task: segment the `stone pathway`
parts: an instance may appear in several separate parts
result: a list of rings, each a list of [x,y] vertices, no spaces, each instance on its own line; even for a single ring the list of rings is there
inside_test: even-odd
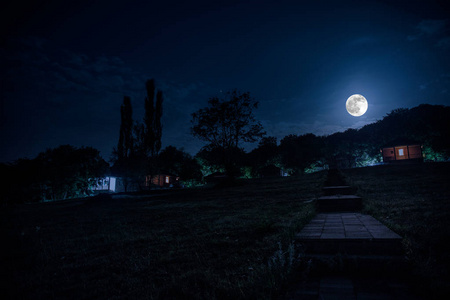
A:
[[[352,188],[346,185],[341,178],[337,178],[337,171],[329,172],[328,185],[323,190],[324,195],[315,201],[318,213],[315,218],[296,235],[296,244],[302,247],[308,260],[312,263],[311,278],[304,280],[290,293],[286,299],[419,299],[410,293],[408,286],[402,279],[402,275],[407,272],[402,251],[401,237],[371,216],[361,213],[362,199],[356,195],[352,195]],[[339,184],[330,185],[334,182]]]
[[[297,289],[288,296],[287,299],[294,300],[304,300],[315,299],[326,300],[330,299],[335,300],[422,300],[420,298],[411,293],[407,284],[403,282],[390,279],[368,278],[359,278],[347,276],[323,276],[320,278],[314,278],[310,280],[305,284],[299,285]]]
[[[296,239],[305,247],[305,251],[309,253],[322,254],[326,253],[331,254],[339,253],[344,254],[389,255],[400,255],[402,251],[401,244],[401,237],[382,224],[377,220],[371,216],[353,212],[345,212],[343,213],[320,213],[296,235]]]
[[[307,225],[303,229],[296,237],[301,238],[339,239],[375,239],[379,238],[394,239],[402,239],[399,235],[395,233],[382,224],[377,220],[371,216],[358,213],[348,212],[350,213],[323,213],[319,214]]]

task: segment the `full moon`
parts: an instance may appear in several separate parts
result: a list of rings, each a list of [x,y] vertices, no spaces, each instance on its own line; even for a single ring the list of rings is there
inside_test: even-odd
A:
[[[346,109],[350,115],[357,117],[361,116],[367,111],[368,107],[368,103],[365,97],[359,94],[354,94],[347,99],[346,104]]]

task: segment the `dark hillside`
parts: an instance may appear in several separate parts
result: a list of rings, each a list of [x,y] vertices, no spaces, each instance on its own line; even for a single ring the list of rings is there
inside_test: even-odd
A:
[[[358,189],[358,194],[364,198],[363,203],[365,212],[372,215],[399,234],[404,237],[403,243],[405,253],[413,267],[417,278],[416,286],[427,292],[426,297],[438,299],[443,295],[447,295],[450,291],[450,245],[448,241],[450,237],[450,163],[424,163],[418,164],[373,167],[342,170],[347,182]]]
[[[371,124],[366,125],[359,129],[349,129],[344,132],[340,132],[324,137],[326,147],[323,150],[323,155],[329,164],[332,166],[337,163],[340,168],[360,167],[374,164],[381,161],[380,149],[386,146],[393,146],[407,144],[419,144],[423,146],[424,159],[427,161],[444,161],[450,158],[450,106],[423,104],[410,109],[396,109],[386,115],[383,119]]]
[[[288,284],[308,275],[307,262],[302,260],[302,250],[291,245],[293,238],[315,213],[311,200],[318,197],[327,178],[325,171],[296,177],[244,180],[237,186],[225,188],[184,190],[151,196],[114,196],[111,201],[70,200],[50,203],[16,205],[1,212],[3,244],[2,264],[10,276],[2,283],[8,295],[26,299],[52,299],[69,298],[84,299],[101,298],[168,299],[204,298],[270,299],[282,294]],[[429,298],[436,298],[449,291],[450,250],[446,242],[450,237],[450,187],[449,163],[424,163],[415,165],[382,166],[342,170],[342,177],[363,197],[365,213],[369,213],[404,237],[404,250],[414,270],[413,277],[417,290]]]
[[[7,253],[2,258],[2,265],[6,266],[9,275],[6,284],[8,295],[28,299],[59,299],[63,298],[90,299],[95,298],[138,299],[167,298],[185,299],[200,298],[204,299],[227,298],[268,298],[278,293],[283,280],[292,266],[282,263],[286,256],[278,254],[280,249],[286,251],[295,234],[314,214],[313,204],[307,202],[315,198],[320,192],[326,173],[322,172],[303,176],[241,181],[239,186],[217,189],[184,190],[148,197],[114,196],[111,201],[72,200],[49,203],[18,205],[8,211],[2,211],[2,234]],[[273,267],[267,267],[270,260]]]

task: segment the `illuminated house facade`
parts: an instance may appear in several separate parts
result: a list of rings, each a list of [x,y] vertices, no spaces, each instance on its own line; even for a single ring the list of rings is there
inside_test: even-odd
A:
[[[116,187],[117,179],[119,178],[111,176],[107,176],[107,177],[102,178],[97,185],[92,187],[91,189],[92,191],[103,192],[116,192]]]
[[[383,162],[387,163],[391,162],[410,161],[423,161],[422,146],[418,144],[413,144],[411,145],[402,145],[389,147],[385,147],[381,150],[383,158]]]
[[[150,175],[146,176],[144,182],[142,182],[140,186],[135,182],[127,181],[127,191],[132,192],[144,190],[148,190],[152,186],[157,186],[162,188],[166,188],[175,187],[179,185],[179,178],[178,176],[159,174],[151,177]],[[125,192],[125,184],[124,179],[120,177],[111,176],[107,176],[102,178],[97,185],[92,187],[91,190],[98,193],[105,192],[110,192],[114,193]]]
[[[146,176],[145,182],[145,186],[148,187],[152,184],[161,187],[171,187],[178,186],[179,184],[179,177],[177,176],[164,174],[161,174],[152,176]]]

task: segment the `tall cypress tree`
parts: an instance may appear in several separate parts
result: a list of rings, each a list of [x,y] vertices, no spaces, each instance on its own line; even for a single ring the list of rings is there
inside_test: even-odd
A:
[[[119,137],[119,141],[117,150],[119,159],[128,158],[132,150],[133,146],[133,135],[132,131],[133,127],[132,112],[131,102],[131,98],[127,96],[124,96],[123,104],[121,106],[121,121]]]
[[[149,79],[151,80],[147,80],[145,85],[146,87],[147,95],[145,99],[145,104],[144,127],[144,149],[146,150],[147,154],[152,156],[154,152],[155,136],[153,129],[154,117],[154,98],[155,88],[154,79]]]
[[[145,84],[147,95],[145,99],[145,111],[143,123],[139,123],[133,124],[131,101],[130,97],[125,96],[121,108],[121,122],[117,150],[115,150],[116,159],[114,168],[119,173],[123,175],[125,180],[124,184],[127,184],[128,179],[135,180],[139,183],[140,178],[147,175],[150,170],[150,175],[156,169],[155,159],[161,148],[162,127],[161,122],[162,113],[163,93],[159,89],[156,93],[156,103],[154,103],[155,95],[155,84],[153,79],[149,79]],[[145,165],[149,166],[148,170]]]
[[[154,124],[155,144],[155,150],[156,154],[158,154],[161,148],[162,128],[161,119],[163,111],[162,105],[163,101],[163,95],[162,91],[158,90],[156,97],[155,112]]]
[[[146,81],[146,85],[147,95],[145,99],[145,113],[144,117],[145,135],[144,141],[146,150],[149,156],[153,157],[158,154],[161,148],[162,127],[161,123],[162,111],[163,95],[162,91],[158,90],[156,94],[156,103],[154,103],[155,91],[155,84],[153,79],[151,79]]]
[[[126,192],[127,190],[131,170],[130,169],[130,156],[132,155],[133,147],[133,126],[132,113],[131,100],[129,96],[124,96],[123,103],[120,108],[121,116],[121,121],[119,135],[119,139],[117,147],[115,161],[113,169],[117,172],[123,177],[124,182],[124,188]]]

